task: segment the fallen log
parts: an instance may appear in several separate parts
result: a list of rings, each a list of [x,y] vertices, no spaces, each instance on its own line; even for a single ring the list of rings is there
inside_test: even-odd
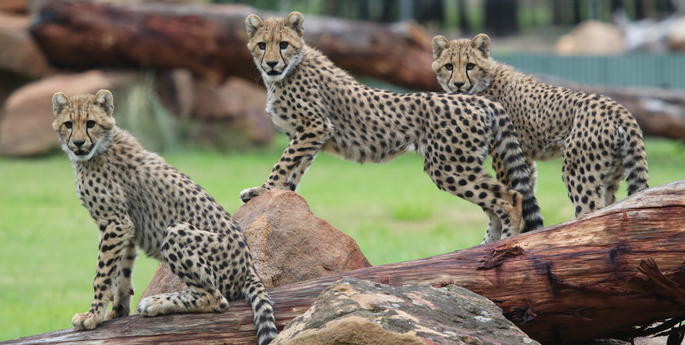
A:
[[[78,69],[101,67],[186,68],[197,75],[219,82],[232,75],[258,81],[257,72],[247,48],[244,20],[247,15],[258,11],[247,6],[229,5],[196,6],[146,5],[116,6],[92,2],[49,1],[39,11],[30,31],[52,63],[57,66]],[[308,16],[305,27],[305,38],[308,43],[321,50],[341,67],[353,73],[374,77],[413,89],[439,89],[431,68],[430,37],[418,26],[411,24],[385,25],[377,23]]]
[[[685,140],[685,93],[681,92],[663,89],[645,89],[589,86],[549,77],[542,77],[538,79],[550,84],[607,96],[613,99],[624,106],[631,112],[638,122],[645,135],[662,137],[680,140]]]
[[[344,276],[369,280],[391,285],[424,284],[439,287],[455,284],[469,289],[492,300],[504,310],[505,315],[531,337],[545,344],[572,344],[595,338],[606,337],[630,338],[663,331],[685,319],[685,264],[685,179],[660,187],[650,189],[583,218],[497,242],[424,259],[372,267],[274,288],[270,292],[275,303],[278,323],[281,327],[293,318],[305,312],[317,295],[333,282]],[[160,343],[211,344],[218,343],[255,344],[251,312],[243,302],[234,302],[228,312],[220,314],[175,315],[153,318],[134,316],[107,322],[94,331],[78,332],[68,329],[10,341],[1,344],[48,344],[119,343],[156,344]],[[654,323],[668,319],[664,326],[649,328]]]

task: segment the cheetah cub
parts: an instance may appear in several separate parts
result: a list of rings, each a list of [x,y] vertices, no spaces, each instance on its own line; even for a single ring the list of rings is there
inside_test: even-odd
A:
[[[534,77],[515,71],[509,66],[494,61],[490,56],[491,40],[486,34],[478,34],[472,40],[465,39],[449,41],[443,36],[435,36],[432,41],[434,62],[432,66],[443,89],[448,92],[459,94],[477,94],[489,97],[502,104],[511,117],[523,150],[534,174],[534,161],[563,156],[562,178],[567,187],[568,195],[574,204],[577,217],[601,208],[614,202],[620,180],[625,176],[629,195],[648,188],[648,170],[641,129],[634,118],[624,107],[607,97],[548,85],[537,81]],[[505,168],[502,157],[495,155],[492,163],[500,176]]]
[[[52,98],[54,118],[53,127],[57,132],[63,149],[71,160],[77,176],[77,189],[81,202],[98,225],[100,232],[99,252],[94,283],[94,299],[89,312],[74,315],[72,322],[74,327],[80,330],[92,329],[105,320],[129,315],[131,290],[131,273],[138,245],[148,255],[167,263],[173,272],[183,280],[189,288],[183,292],[155,295],[142,299],[137,310],[144,316],[193,312],[223,312],[229,307],[228,301],[244,297],[251,304],[260,345],[268,344],[275,336],[276,330],[272,304],[260,278],[255,270],[243,233],[227,212],[202,188],[185,175],[169,165],[157,154],[144,150],[135,138],[115,125],[113,97],[109,91],[101,90],[95,95],[66,96],[58,91]],[[113,303],[111,311],[105,315],[109,302]]]
[[[320,150],[324,150],[358,162],[382,162],[408,151],[416,151],[424,157],[424,168],[438,188],[463,198],[480,206],[491,219],[486,236],[486,243],[542,226],[537,203],[530,184],[530,174],[507,114],[501,106],[483,97],[437,93],[413,93],[401,94],[373,88],[360,84],[321,53],[304,43],[304,17],[298,12],[292,12],[285,18],[270,18],[265,20],[254,14],[247,16],[248,47],[263,78],[267,91],[267,112],[275,124],[288,135],[290,142],[264,184],[243,191],[240,197],[245,202],[271,188],[295,190],[304,173]],[[484,158],[492,151],[505,158],[507,177],[513,182],[510,188],[490,176],[483,167]]]

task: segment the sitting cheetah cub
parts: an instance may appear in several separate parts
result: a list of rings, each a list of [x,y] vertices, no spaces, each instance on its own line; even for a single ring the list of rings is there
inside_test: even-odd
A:
[[[620,180],[625,177],[628,183],[628,195],[648,188],[648,169],[641,130],[636,121],[626,108],[607,97],[548,85],[538,81],[532,76],[515,71],[509,66],[494,61],[490,56],[491,46],[490,38],[484,34],[478,34],[472,40],[464,39],[449,41],[444,36],[437,36],[432,39],[434,61],[432,66],[443,89],[451,93],[484,95],[498,101],[510,115],[523,150],[534,174],[534,161],[563,156],[562,178],[567,187],[568,195],[574,204],[577,217],[601,208],[614,202]],[[495,155],[492,164],[498,172],[506,168],[502,163],[502,158]]]
[[[270,18],[265,20],[254,14],[247,16],[248,47],[263,78],[267,91],[267,111],[274,123],[288,135],[290,142],[264,184],[241,192],[241,199],[245,202],[271,188],[295,190],[305,171],[320,150],[328,151],[359,162],[388,160],[407,151],[416,151],[424,157],[424,168],[438,188],[463,198],[480,206],[490,218],[490,226],[486,235],[486,243],[540,227],[542,223],[537,203],[530,184],[530,173],[507,114],[500,105],[483,97],[437,93],[412,93],[402,94],[376,89],[360,84],[321,53],[305,44],[303,37],[304,29],[304,17],[298,12],[292,12],[285,18]],[[497,152],[504,157],[511,188],[490,176],[483,167],[483,161],[489,152]]]
[[[71,160],[77,176],[77,189],[81,202],[98,225],[100,232],[99,254],[94,284],[94,299],[89,312],[74,315],[72,322],[74,327],[81,330],[93,329],[104,320],[128,315],[132,293],[131,272],[138,245],[150,256],[167,263],[173,272],[183,280],[189,288],[182,292],[150,296],[140,302],[138,310],[144,316],[192,312],[221,312],[229,308],[228,300],[244,297],[251,304],[260,345],[268,344],[275,336],[276,330],[272,304],[260,278],[255,270],[243,233],[225,210],[199,186],[188,177],[169,165],[157,154],[144,150],[135,138],[115,125],[112,94],[106,90],[101,90],[95,95],[66,96],[58,91],[52,98],[54,118],[53,127],[58,134],[63,149]],[[110,300],[113,304],[112,310],[104,316]]]

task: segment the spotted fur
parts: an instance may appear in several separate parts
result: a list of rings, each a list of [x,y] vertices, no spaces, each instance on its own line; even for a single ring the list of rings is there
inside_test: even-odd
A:
[[[487,35],[479,34],[471,40],[463,39],[450,42],[442,36],[436,36],[433,40],[434,61],[432,66],[443,89],[451,93],[479,94],[489,97],[502,104],[510,115],[527,160],[534,172],[534,161],[562,156],[564,161],[562,177],[575,208],[575,216],[580,216],[613,203],[620,180],[626,177],[629,195],[648,188],[648,168],[641,129],[634,118],[624,107],[607,97],[544,84],[533,77],[516,71],[509,66],[494,61],[490,56],[491,42]],[[504,169],[502,161],[496,154],[493,163],[497,171]],[[499,180],[507,180],[504,175]]]
[[[77,190],[82,203],[100,228],[100,240],[96,276],[93,284],[94,299],[89,312],[74,315],[72,322],[74,327],[80,330],[93,329],[104,320],[128,315],[133,291],[130,277],[138,245],[148,255],[166,263],[189,286],[186,291],[150,296],[140,301],[138,311],[145,316],[190,312],[223,312],[229,307],[229,300],[245,297],[252,305],[260,345],[268,344],[276,335],[272,304],[254,267],[246,241],[240,228],[217,202],[189,178],[169,165],[158,155],[144,150],[135,138],[115,125],[113,114],[113,97],[109,91],[101,90],[97,94],[68,97],[61,93],[53,95],[54,126],[63,148],[71,159],[77,176]],[[105,315],[110,300],[113,304],[112,310]]]
[[[488,214],[491,223],[486,238],[486,242],[517,234],[523,229],[531,229],[541,226],[542,222],[530,183],[530,173],[507,115],[501,106],[483,97],[432,93],[416,93],[400,94],[368,87],[357,82],[318,51],[306,45],[303,39],[303,16],[296,11],[283,18],[271,18],[264,20],[254,14],[247,17],[248,47],[263,78],[268,92],[267,111],[274,123],[288,135],[290,142],[264,184],[241,192],[241,199],[245,202],[265,191],[273,188],[295,190],[306,170],[319,151],[324,150],[358,162],[382,162],[412,149],[425,157],[424,168],[438,188],[477,204]],[[499,152],[507,158],[502,160],[507,166],[506,173],[516,186],[512,189],[489,176],[483,168],[483,161],[490,151]]]

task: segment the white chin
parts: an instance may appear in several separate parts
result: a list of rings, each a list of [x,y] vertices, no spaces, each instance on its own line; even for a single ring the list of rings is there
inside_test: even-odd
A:
[[[265,81],[270,82],[276,82],[280,81],[283,77],[284,73],[282,73],[278,75],[269,75],[265,73],[262,73],[262,76]]]

